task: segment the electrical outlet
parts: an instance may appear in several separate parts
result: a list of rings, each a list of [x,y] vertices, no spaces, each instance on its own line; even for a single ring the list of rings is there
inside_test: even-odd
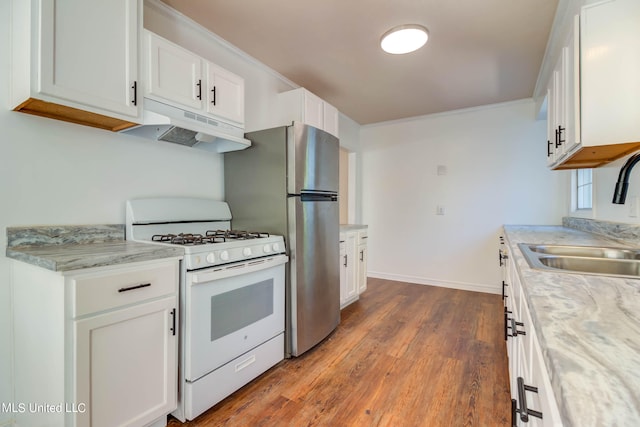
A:
[[[445,213],[445,207],[441,205],[437,205],[436,210],[436,215],[444,215]]]

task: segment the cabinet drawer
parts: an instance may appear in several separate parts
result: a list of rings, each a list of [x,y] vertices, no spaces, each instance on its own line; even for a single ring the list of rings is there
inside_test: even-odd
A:
[[[71,290],[74,300],[72,317],[110,309],[177,292],[178,276],[178,261],[173,261],[169,263],[158,263],[151,265],[125,268],[79,276],[71,278]]]

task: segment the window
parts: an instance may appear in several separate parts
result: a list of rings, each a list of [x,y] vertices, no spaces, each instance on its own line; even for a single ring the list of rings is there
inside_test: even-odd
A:
[[[592,194],[593,190],[592,179],[592,169],[578,169],[576,171],[574,192],[575,190],[575,206],[576,210],[585,210],[592,209]]]

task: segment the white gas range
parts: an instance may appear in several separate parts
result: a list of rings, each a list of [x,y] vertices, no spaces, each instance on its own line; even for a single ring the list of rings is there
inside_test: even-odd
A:
[[[185,251],[181,272],[180,295],[180,363],[178,407],[173,414],[182,421],[193,419],[280,361],[284,358],[285,264],[288,260],[283,237],[257,231],[243,231],[231,230],[231,212],[226,202],[193,198],[151,198],[128,200],[126,210],[126,239],[160,245],[181,245]]]

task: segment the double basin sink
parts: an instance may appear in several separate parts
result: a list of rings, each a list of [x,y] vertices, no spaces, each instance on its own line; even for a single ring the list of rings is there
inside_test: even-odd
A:
[[[612,276],[636,278],[640,278],[640,250],[624,248],[591,246],[546,245],[542,244],[521,244],[519,246],[528,263],[532,268],[549,271]]]

